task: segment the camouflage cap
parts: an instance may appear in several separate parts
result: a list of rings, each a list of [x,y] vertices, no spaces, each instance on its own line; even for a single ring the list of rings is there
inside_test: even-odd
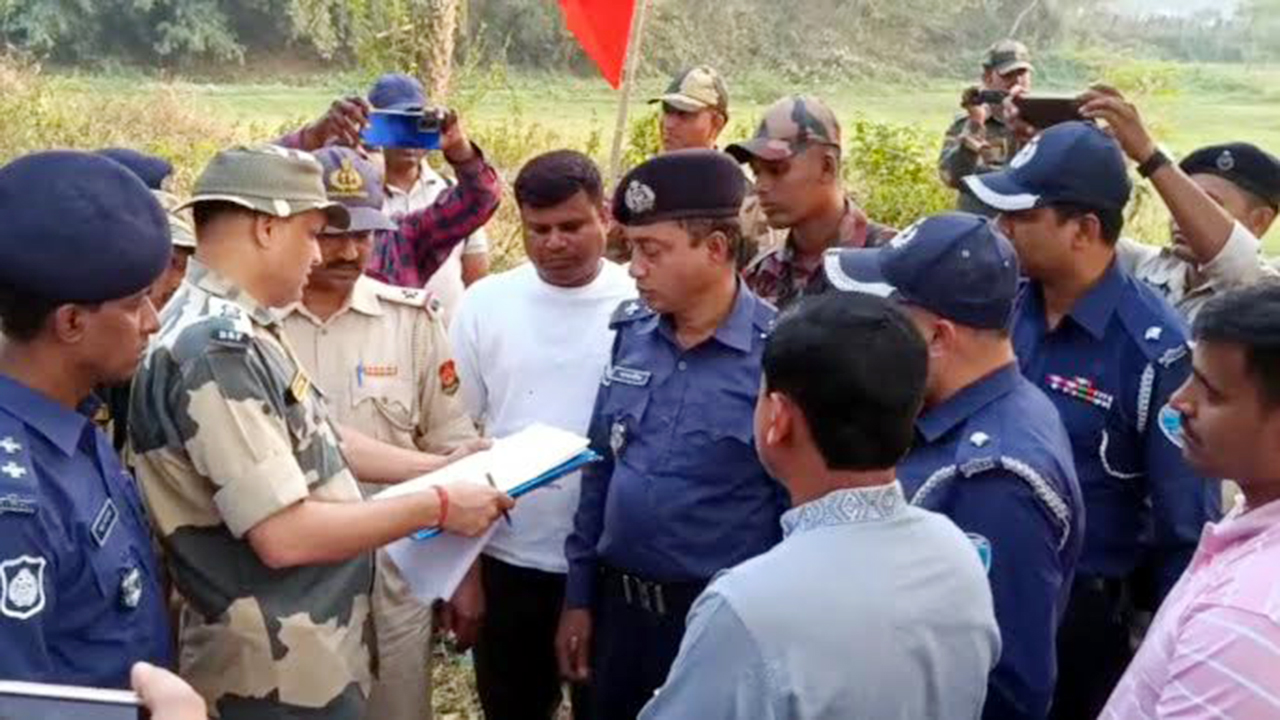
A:
[[[350,220],[348,210],[340,204],[328,199],[323,181],[321,164],[310,153],[271,145],[259,145],[250,147],[238,146],[219,152],[209,163],[196,181],[192,198],[175,209],[179,210],[202,202],[215,201],[228,202],[276,217],[287,217],[313,210],[325,210],[329,227],[346,229]]]
[[[786,97],[776,102],[766,110],[753,138],[727,147],[725,151],[744,164],[752,157],[772,161],[790,158],[812,145],[833,147],[839,150],[841,146],[841,132],[839,123],[834,113],[828,105],[814,96],[802,95]]]
[[[695,112],[705,109],[716,109],[727,117],[729,101],[727,87],[721,75],[714,69],[708,66],[696,66],[683,70],[674,77],[664,94],[649,100],[650,104],[661,102],[684,112]]]
[[[1000,75],[1005,75],[1020,70],[1029,70],[1033,69],[1030,52],[1023,43],[1009,39],[996,42],[986,51],[982,66],[984,70],[993,71]]]
[[[176,210],[182,204],[177,196],[162,190],[151,191],[166,211],[173,247],[193,249],[197,246],[193,226],[187,216],[187,210]]]

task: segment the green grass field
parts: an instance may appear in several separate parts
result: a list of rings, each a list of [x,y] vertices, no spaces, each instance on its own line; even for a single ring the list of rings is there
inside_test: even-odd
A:
[[[1184,66],[1161,63],[1127,63],[1102,71],[1102,77],[1131,92],[1160,141],[1178,154],[1214,141],[1246,140],[1280,152],[1280,67]],[[522,159],[532,152],[560,145],[591,150],[598,158],[607,156],[620,96],[601,80],[504,72],[457,81],[454,99],[465,110],[466,125],[485,138],[491,156],[510,177]],[[58,91],[89,102],[102,98],[145,100],[158,92],[177,92],[184,105],[217,123],[254,129],[260,133],[303,122],[322,113],[336,96],[354,93],[367,86],[367,79],[348,73],[304,76],[271,82],[205,83],[176,79],[156,80],[141,76],[100,76],[62,73],[53,75]],[[749,133],[761,109],[785,93],[808,92],[824,97],[844,119],[860,114],[877,121],[914,125],[940,136],[957,111],[957,97],[965,81],[949,79],[921,79],[891,84],[854,79],[846,83],[796,87],[774,78],[754,75],[740,83],[731,82],[732,117],[724,138],[727,142]],[[1162,209],[1154,202],[1131,230],[1140,240],[1164,242]],[[639,82],[633,96],[632,119],[653,112],[644,101],[663,88],[663,78],[648,78]],[[1087,82],[1047,75],[1036,80],[1038,93],[1071,93]],[[1265,239],[1269,254],[1280,254],[1279,227]]]

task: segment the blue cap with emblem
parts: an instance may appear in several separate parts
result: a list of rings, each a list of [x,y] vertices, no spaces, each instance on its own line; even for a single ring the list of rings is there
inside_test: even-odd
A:
[[[824,269],[831,286],[839,290],[863,292],[893,297],[969,327],[998,330],[1008,329],[1012,318],[1019,284],[1019,268],[1014,248],[990,220],[976,215],[956,212],[929,217],[908,228],[887,245],[874,248],[831,249],[824,256]]]
[[[612,215],[617,222],[625,226],[647,225],[666,221],[736,217],[740,211],[746,191],[746,179],[737,163],[726,153],[707,149],[689,149],[660,154],[635,167],[625,175],[616,188],[612,204]]]
[[[378,77],[368,95],[368,101],[376,110],[419,111],[426,107],[426,96],[422,83],[415,78],[403,73],[388,73]]]
[[[70,151],[49,151],[22,156],[0,169],[0,213],[5,229],[0,234],[0,284],[55,302],[91,303],[123,298],[147,289],[168,265],[171,249],[169,224],[164,209],[140,179],[119,163],[96,154]]]
[[[1004,170],[965,177],[964,182],[977,198],[987,205],[1004,212],[1022,211],[1058,204],[1072,204],[1099,210],[1120,210],[1129,202],[1132,186],[1126,168],[1125,157],[1119,145],[1112,137],[1092,123],[1076,121],[1053,126],[1031,140],[1010,162]]]
[[[397,226],[383,210],[385,200],[382,174],[375,165],[351,148],[336,146],[329,146],[312,153],[323,169],[324,185],[328,198],[341,204],[347,208],[351,219],[347,228],[332,230],[338,233],[350,232],[357,233],[379,230],[396,230]]]

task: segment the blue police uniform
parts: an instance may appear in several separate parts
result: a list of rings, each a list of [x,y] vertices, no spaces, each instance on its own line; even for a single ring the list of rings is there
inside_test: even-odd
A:
[[[916,445],[898,466],[898,477],[913,504],[946,515],[973,539],[987,567],[1002,639],[1002,654],[990,679],[984,718],[1045,718],[1052,698],[1056,672],[1055,635],[1070,595],[1071,583],[1082,542],[1085,515],[1066,432],[1051,402],[1011,364],[974,383],[918,418]]]
[[[1027,284],[1014,332],[1015,348],[1025,375],[1050,395],[1068,430],[1089,519],[1089,528],[1079,566],[1081,575],[1117,579],[1129,577],[1144,561],[1152,561],[1157,595],[1162,598],[1181,575],[1193,553],[1204,524],[1220,516],[1220,495],[1217,485],[1198,476],[1183,459],[1176,434],[1177,422],[1167,400],[1190,374],[1190,355],[1185,328],[1177,314],[1153,292],[1113,264],[1094,288],[1081,298],[1055,330],[1049,330],[1039,284]]]
[[[1069,599],[1071,583],[1083,541],[1084,510],[1066,429],[1049,398],[1022,376],[1015,361],[986,368],[986,375],[929,405],[916,421],[916,439],[910,452],[897,466],[898,477],[912,504],[944,514],[970,536],[987,568],[1004,649],[990,677],[983,715],[986,719],[1044,718],[1050,709],[1057,672],[1055,637]],[[824,259],[828,284],[838,289],[891,295],[908,305],[920,307],[965,328],[1006,332],[1012,323],[1020,285],[1018,260],[1012,244],[985,218],[961,212],[932,216],[908,228],[886,248],[831,250]],[[1011,342],[994,334],[986,336],[987,346],[1008,355]]]
[[[146,516],[134,480],[124,471],[107,437],[89,419],[100,406],[92,396],[75,409],[6,375],[0,379],[0,679],[128,688],[130,666],[141,659],[162,666],[171,665],[171,644],[166,607]],[[0,236],[0,283],[13,290],[59,303],[88,304],[133,297],[145,291],[168,263],[171,245],[165,211],[137,177],[112,159],[83,153],[59,151],[28,155],[0,168],[0,212],[7,226]],[[5,342],[15,346],[29,341],[12,335]],[[73,386],[85,377],[56,378]]]
[[[764,552],[781,540],[780,517],[789,505],[785,489],[768,475],[757,458],[753,440],[754,405],[759,391],[762,353],[777,311],[740,283],[732,312],[708,341],[686,351],[678,343],[670,319],[656,314],[639,301],[623,302],[610,323],[617,333],[611,360],[598,395],[589,434],[593,448],[606,459],[584,470],[579,508],[566,548],[569,563],[567,605],[596,610],[595,689],[609,707],[630,708],[616,716],[634,716],[661,683],[678,649],[688,606],[715,573]],[[646,658],[644,637],[653,651]]]
[[[128,687],[130,665],[140,659],[162,666],[171,664],[171,644],[164,601],[144,510],[133,479],[124,471],[107,437],[90,421],[91,404],[78,413],[5,376],[0,376],[0,569],[4,591],[0,601],[0,632],[5,649],[0,655],[0,678],[107,687]]]
[[[1040,280],[1025,283],[1014,327],[1014,345],[1023,374],[1049,396],[1067,428],[1087,515],[1087,531],[1072,594],[1058,639],[1059,675],[1053,718],[1096,717],[1132,655],[1129,638],[1135,609],[1153,609],[1186,568],[1205,523],[1220,516],[1219,484],[1197,476],[1183,459],[1180,447],[1180,417],[1167,402],[1191,372],[1187,330],[1175,311],[1152,290],[1125,273],[1114,260],[1053,328],[1049,328]],[[1029,143],[1004,171],[964,179],[981,199],[1007,213],[1069,204],[1101,212],[1121,213],[1131,193],[1124,156],[1115,140],[1091,123],[1072,122],[1054,126]]]

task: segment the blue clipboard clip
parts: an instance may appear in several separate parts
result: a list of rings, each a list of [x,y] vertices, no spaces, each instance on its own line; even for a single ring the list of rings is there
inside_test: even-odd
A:
[[[508,493],[513,497],[518,497],[540,487],[602,459],[599,454],[591,450],[585,450],[577,456],[545,473],[518,485]],[[436,537],[442,533],[441,528],[430,528],[418,531],[410,536],[412,540],[421,541]]]

